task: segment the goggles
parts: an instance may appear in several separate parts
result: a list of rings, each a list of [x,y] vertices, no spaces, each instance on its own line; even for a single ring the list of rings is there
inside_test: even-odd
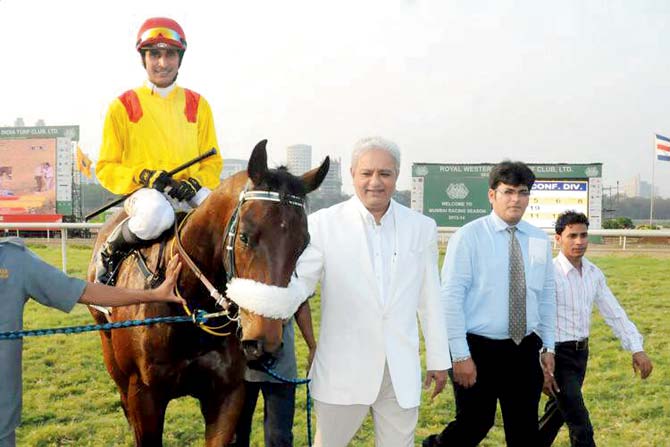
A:
[[[170,43],[170,41],[174,42],[174,45],[183,50],[185,50],[187,45],[186,42],[179,33],[172,29],[164,27],[149,28],[141,34],[137,44],[137,48],[140,49],[146,46],[160,42],[165,43]]]

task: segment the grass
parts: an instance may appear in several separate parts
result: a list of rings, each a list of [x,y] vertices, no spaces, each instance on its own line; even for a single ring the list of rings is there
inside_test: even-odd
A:
[[[596,432],[596,444],[609,446],[667,446],[670,438],[670,382],[668,349],[670,334],[667,318],[670,313],[668,256],[618,253],[591,257],[605,272],[612,290],[645,337],[645,348],[654,362],[654,373],[645,382],[633,375],[630,354],[622,350],[618,341],[597,313],[594,317],[591,336],[591,354],[584,393]],[[115,385],[104,368],[97,333],[29,338],[24,341],[23,379],[24,383],[23,423],[17,432],[18,446],[133,446],[133,437],[121,410]],[[204,427],[196,400],[185,398],[171,402],[167,414],[164,439],[165,446],[203,446]],[[432,402],[424,394],[417,429],[417,446],[425,436],[442,429],[455,415],[453,392],[449,388]],[[31,301],[26,307],[24,318],[26,329],[88,324],[93,321],[86,309],[80,305],[69,315],[39,305]],[[91,249],[84,244],[68,248],[69,273],[84,278]],[[299,386],[294,433],[296,446],[306,445],[305,389]],[[357,446],[374,446],[373,428],[369,417],[351,445]],[[59,246],[31,245],[35,252],[54,265],[60,266]],[[499,413],[495,426],[481,445],[490,447],[505,445]],[[254,422],[252,445],[262,446],[262,402],[259,402]],[[305,374],[306,347],[297,334],[298,367],[301,374]],[[570,445],[564,428],[554,445],[560,447]],[[314,320],[318,333],[319,309],[317,296],[312,302]]]

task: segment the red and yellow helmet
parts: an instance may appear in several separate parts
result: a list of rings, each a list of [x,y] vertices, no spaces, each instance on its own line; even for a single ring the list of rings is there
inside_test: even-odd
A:
[[[180,25],[172,19],[160,17],[148,18],[139,29],[137,37],[136,49],[140,51],[144,49],[155,48],[165,48],[172,47],[184,52],[187,46],[184,32]]]

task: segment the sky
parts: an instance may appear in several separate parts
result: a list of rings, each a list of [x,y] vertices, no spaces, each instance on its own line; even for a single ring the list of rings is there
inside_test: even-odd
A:
[[[139,27],[147,17],[166,16],[176,19],[185,30],[188,46],[177,83],[201,93],[211,104],[223,157],[247,158],[257,141],[268,138],[270,163],[286,163],[285,147],[299,143],[312,145],[314,166],[326,155],[342,159],[345,191],[352,192],[348,169],[352,145],[360,138],[379,134],[398,143],[403,155],[398,189],[410,189],[411,163],[494,163],[506,158],[535,163],[603,163],[604,186],[620,187],[636,174],[651,182],[654,132],[670,136],[670,2],[646,0],[486,1],[415,0],[353,1],[136,1],[116,0],[112,2],[29,0],[0,0],[0,40],[2,44],[0,126],[12,126],[17,116],[30,125],[43,118],[47,125],[80,125],[80,145],[95,161],[100,144],[103,121],[109,103],[125,90],[138,86],[147,78],[134,45]],[[670,198],[670,162],[656,162],[655,183],[661,195]]]

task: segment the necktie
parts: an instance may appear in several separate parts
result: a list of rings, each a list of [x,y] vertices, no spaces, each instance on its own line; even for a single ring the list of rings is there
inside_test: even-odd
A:
[[[508,227],[507,230],[510,234],[509,245],[509,334],[513,341],[518,345],[524,337],[526,332],[526,285],[523,259],[519,242],[515,235],[516,227]]]

